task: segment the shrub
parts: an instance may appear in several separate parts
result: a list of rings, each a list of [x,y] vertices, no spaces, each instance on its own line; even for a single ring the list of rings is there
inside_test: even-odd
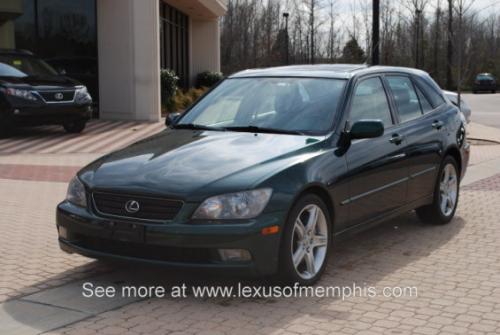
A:
[[[197,82],[196,86],[199,88],[203,87],[207,87],[209,88],[213,86],[223,79],[223,75],[221,72],[205,71],[203,72],[198,74],[197,77]]]
[[[182,90],[178,90],[173,98],[173,111],[177,112],[181,112],[189,107],[202,95],[207,91],[207,88],[192,88],[187,91],[183,92]]]
[[[162,106],[168,111],[173,111],[174,105],[174,97],[177,91],[177,85],[179,78],[173,70],[167,69],[163,69],[160,71],[161,89],[161,96]]]

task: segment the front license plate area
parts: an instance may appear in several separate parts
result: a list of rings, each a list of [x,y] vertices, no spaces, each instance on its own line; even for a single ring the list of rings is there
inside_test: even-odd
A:
[[[113,222],[113,227],[112,236],[111,236],[113,240],[127,242],[144,243],[144,231],[145,229],[143,225],[133,223],[121,222]]]

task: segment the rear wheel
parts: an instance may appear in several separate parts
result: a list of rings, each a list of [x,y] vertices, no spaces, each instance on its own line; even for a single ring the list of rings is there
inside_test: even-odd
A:
[[[283,282],[288,283],[298,283],[301,285],[312,285],[320,278],[326,267],[329,249],[331,242],[331,222],[327,207],[320,197],[313,194],[308,194],[299,199],[295,204],[292,209],[286,224],[280,251],[280,276]]]
[[[433,203],[429,205],[421,207],[416,210],[417,215],[422,221],[434,224],[445,224],[450,222],[454,216],[457,207],[459,196],[459,177],[458,166],[454,158],[448,155],[443,161],[435,188]]]
[[[63,124],[63,126],[66,132],[69,133],[80,133],[85,129],[87,120],[75,120]]]

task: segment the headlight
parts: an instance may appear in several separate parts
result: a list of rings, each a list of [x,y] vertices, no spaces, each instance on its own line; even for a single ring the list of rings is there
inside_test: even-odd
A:
[[[76,87],[75,98],[75,102],[79,104],[91,103],[92,101],[92,99],[86,87],[84,86],[78,86]]]
[[[1,91],[8,95],[23,99],[29,100],[32,101],[37,101],[37,98],[32,94],[30,90],[23,89],[9,88],[0,88]]]
[[[69,183],[67,193],[66,200],[78,206],[82,207],[86,207],[87,205],[85,188],[83,184],[79,179],[79,178],[75,176]]]
[[[256,217],[263,211],[269,200],[272,194],[272,190],[268,188],[260,189],[234,193],[217,196],[206,199],[198,208],[194,214],[192,219],[210,219],[214,220],[223,219],[248,219]]]

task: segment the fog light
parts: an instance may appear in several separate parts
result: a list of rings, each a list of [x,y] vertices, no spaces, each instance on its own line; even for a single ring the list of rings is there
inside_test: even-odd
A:
[[[250,253],[246,250],[242,249],[219,249],[218,251],[222,261],[250,261],[251,257]]]
[[[18,109],[14,109],[14,111],[13,111],[15,115],[16,115],[20,114],[20,110]]]
[[[59,237],[67,240],[68,238],[68,232],[67,228],[60,226],[58,226],[58,229]]]

